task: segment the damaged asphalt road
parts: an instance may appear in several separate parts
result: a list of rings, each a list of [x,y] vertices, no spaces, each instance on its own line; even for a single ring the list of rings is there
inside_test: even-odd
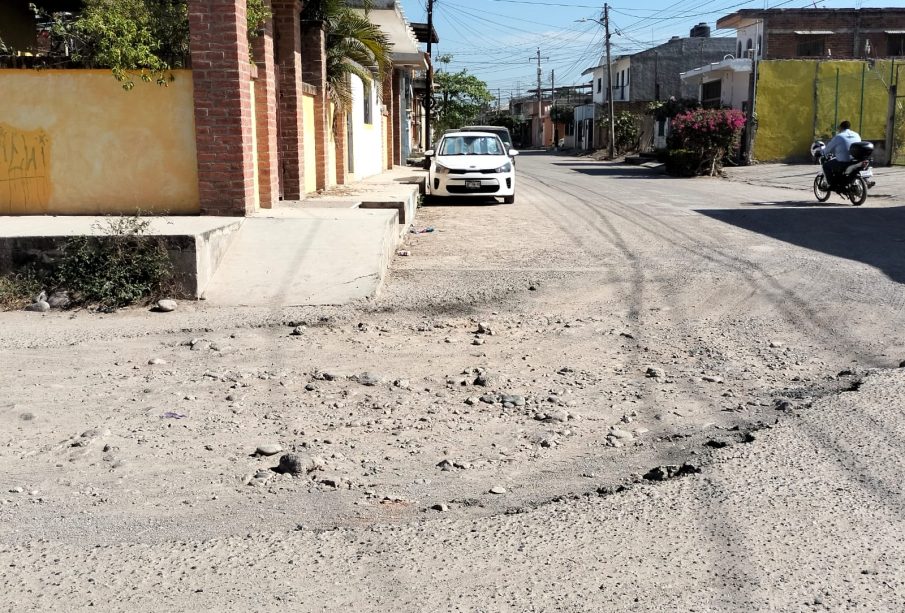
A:
[[[200,610],[289,605],[296,610],[701,610],[897,610],[903,601],[900,489],[903,385],[902,289],[892,201],[855,209],[784,207],[790,192],[711,180],[676,180],[584,159],[527,155],[520,160],[518,204],[431,206],[420,210],[418,222],[436,231],[410,235],[381,296],[368,304],[318,309],[215,309],[182,302],[174,313],[3,314],[0,354],[11,367],[0,373],[0,474],[0,582],[13,610],[87,607],[115,601],[118,609]]]

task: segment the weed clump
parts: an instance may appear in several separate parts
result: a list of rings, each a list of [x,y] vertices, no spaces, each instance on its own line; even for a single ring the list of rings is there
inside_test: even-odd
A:
[[[56,291],[63,290],[68,292],[72,306],[88,306],[107,312],[138,303],[147,302],[173,288],[173,269],[163,237],[149,235],[150,220],[138,215],[109,218],[94,225],[95,235],[71,237],[63,244],[60,257],[37,273],[0,276],[0,308],[9,309],[21,308],[42,290]]]

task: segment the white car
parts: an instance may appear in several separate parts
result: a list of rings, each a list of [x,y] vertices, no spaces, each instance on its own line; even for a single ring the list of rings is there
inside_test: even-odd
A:
[[[430,159],[428,174],[428,192],[431,197],[502,197],[505,203],[510,204],[515,202],[515,173],[512,157],[518,155],[519,151],[507,148],[497,135],[484,132],[453,132],[444,135],[434,150],[427,151],[424,156]]]

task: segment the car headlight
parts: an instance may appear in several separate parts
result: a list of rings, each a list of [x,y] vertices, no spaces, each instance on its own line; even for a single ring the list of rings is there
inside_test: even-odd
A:
[[[511,171],[512,167],[511,163],[507,162],[506,164],[502,166],[495,169],[494,170],[495,173],[506,173]]]
[[[434,169],[436,174],[448,174],[449,170],[449,168],[442,165],[442,164],[435,162],[435,167]]]

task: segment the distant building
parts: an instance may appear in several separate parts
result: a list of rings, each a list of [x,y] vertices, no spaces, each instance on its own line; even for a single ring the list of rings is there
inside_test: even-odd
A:
[[[710,28],[703,23],[693,28],[689,37],[675,37],[660,45],[632,54],[612,58],[612,94],[614,102],[628,102],[665,100],[672,96],[679,98],[694,94],[693,88],[684,88],[679,74],[692,68],[723,59],[726,55],[734,53],[735,41],[729,38],[710,38]],[[607,66],[605,55],[597,65],[584,71],[583,75],[591,75],[595,103],[603,104],[607,102],[606,84],[607,80]]]
[[[688,37],[675,36],[663,44],[632,54],[618,56],[612,59],[611,73],[612,91],[607,90],[607,69],[606,56],[602,57],[597,65],[584,71],[582,75],[591,76],[593,103],[575,109],[575,130],[576,146],[583,149],[600,148],[604,146],[605,130],[600,129],[600,120],[606,117],[606,105],[611,94],[617,111],[630,108],[637,111],[647,103],[671,98],[694,97],[698,94],[696,85],[684,83],[679,74],[702,65],[720,61],[732,54],[735,47],[735,40],[730,38],[710,37],[710,28],[702,23],[692,28]],[[642,139],[654,143],[657,137],[651,132],[655,131],[663,138],[663,127],[645,126]]]
[[[840,119],[850,119],[864,138],[876,143],[875,160],[889,159],[894,150],[887,119],[891,80],[896,59],[905,55],[905,8],[861,9],[804,8],[800,9],[743,9],[719,19],[717,28],[736,30],[733,55],[721,61],[702,64],[681,74],[683,82],[696,90],[695,97],[708,107],[729,106],[746,111],[757,111],[756,134],[746,134],[745,141],[751,158],[763,161],[807,159],[811,141],[831,135]]]
[[[716,26],[721,29],[735,29],[737,33],[734,54],[738,57],[770,59],[867,59],[905,56],[905,8],[849,8],[843,9],[801,8],[797,9],[743,9],[719,19]]]

